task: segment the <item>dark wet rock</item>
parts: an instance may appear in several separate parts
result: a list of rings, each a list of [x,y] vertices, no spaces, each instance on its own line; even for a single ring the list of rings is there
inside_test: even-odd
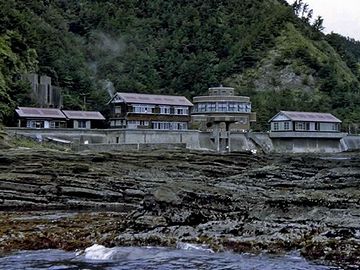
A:
[[[220,154],[204,152],[180,151],[121,153],[85,153],[79,154],[40,150],[11,149],[0,153],[0,209],[4,211],[0,220],[0,250],[48,248],[61,248],[69,250],[86,247],[94,243],[109,245],[159,245],[176,246],[177,241],[205,244],[216,250],[233,250],[239,252],[265,252],[278,253],[300,249],[304,257],[347,267],[359,264],[360,220],[360,156],[356,153],[339,154],[342,158],[326,155],[254,155],[247,153]],[[42,212],[13,212],[14,208],[23,211],[38,210],[52,211],[54,216],[64,210],[73,215],[54,219],[47,219]]]

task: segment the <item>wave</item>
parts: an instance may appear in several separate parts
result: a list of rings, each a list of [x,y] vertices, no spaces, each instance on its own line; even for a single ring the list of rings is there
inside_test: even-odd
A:
[[[108,248],[102,245],[95,244],[77,253],[78,256],[83,255],[85,259],[96,260],[124,260],[122,259],[130,260],[143,259],[146,257],[152,258],[157,257],[162,257],[166,253],[170,253],[173,249],[162,248],[154,247],[118,247]],[[177,250],[192,251],[197,251],[207,253],[213,253],[215,252],[208,247],[203,245],[199,245],[182,242],[178,242],[176,246]]]

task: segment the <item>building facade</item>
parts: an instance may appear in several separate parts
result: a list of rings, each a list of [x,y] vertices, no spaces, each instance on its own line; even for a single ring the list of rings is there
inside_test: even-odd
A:
[[[62,113],[60,109],[48,108],[41,108],[23,107],[19,107],[15,110],[18,116],[18,127],[35,128],[66,128],[66,116]]]
[[[341,124],[341,120],[329,113],[300,112],[286,111],[281,111],[269,120],[271,132],[333,132],[337,133],[340,132]]]
[[[211,129],[214,122],[222,122],[231,124],[230,130],[239,131],[246,131],[250,130],[250,123],[256,121],[256,114],[251,111],[251,105],[250,98],[245,96],[236,96],[234,92],[234,88],[221,86],[219,87],[215,87],[209,88],[208,96],[197,96],[193,98],[194,106],[191,113],[192,117],[192,123],[201,130],[205,131]]]
[[[66,116],[67,122],[67,127],[69,128],[82,129],[90,129],[96,127],[101,127],[101,122],[105,120],[105,118],[100,112],[96,111],[80,111],[62,110],[63,114]]]
[[[95,127],[97,127],[99,123],[105,120],[104,116],[100,112],[92,111],[73,111],[63,110],[52,108],[43,108],[23,107],[19,107],[15,110],[18,116],[18,127],[33,128],[64,128],[85,129],[89,129]]]
[[[121,93],[117,92],[108,103],[111,104],[111,109],[110,128],[122,128],[135,129],[139,128],[163,130],[184,130],[188,129],[190,118],[190,109],[193,105],[189,100],[182,96],[155,95],[130,93]]]

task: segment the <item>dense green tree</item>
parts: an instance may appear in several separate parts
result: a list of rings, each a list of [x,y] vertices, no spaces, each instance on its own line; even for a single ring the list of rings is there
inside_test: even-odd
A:
[[[279,109],[330,110],[350,121],[358,120],[359,65],[360,51],[358,42],[333,34],[325,37],[321,32],[323,20],[319,18],[311,23],[313,11],[304,1],[297,1],[291,6],[284,0],[271,1],[261,0],[180,0],[109,0],[105,1],[95,0],[36,0],[32,1],[18,0],[0,0],[0,113],[8,119],[16,105],[29,105],[28,94],[29,88],[18,80],[25,72],[37,72],[51,76],[54,83],[64,89],[65,107],[76,109],[84,108],[106,110],[106,101],[113,90],[153,93],[181,94],[190,97],[205,93],[209,85],[219,84],[231,76],[242,74],[261,65],[275,49],[279,39],[291,25],[309,41],[316,41],[314,49],[304,41],[295,46],[289,44],[278,53],[275,68],[281,68],[298,63],[297,73],[313,77],[321,83],[311,92],[294,89],[277,91],[277,77],[269,81],[269,92],[258,92],[248,89],[258,114],[257,129],[265,129],[268,118]],[[345,78],[338,66],[349,69],[351,74]],[[104,82],[112,82],[115,89],[109,90]],[[314,54],[315,49],[324,51],[325,56]],[[333,47],[334,51],[325,46],[329,42]],[[341,59],[331,63],[328,58]],[[85,95],[88,100],[87,104],[82,101]]]

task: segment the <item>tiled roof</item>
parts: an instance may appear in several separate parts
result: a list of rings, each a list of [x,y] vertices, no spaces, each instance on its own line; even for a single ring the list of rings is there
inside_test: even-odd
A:
[[[51,118],[62,119],[66,119],[65,115],[62,113],[60,109],[46,108],[40,108],[22,107],[18,107],[18,109],[16,109],[17,114],[21,117],[25,117],[32,118],[30,117],[37,118]]]
[[[96,111],[78,111],[64,110],[62,111],[68,119],[72,119],[87,120],[105,120],[105,118],[100,112]]]
[[[279,112],[286,116],[291,120],[294,121],[298,121],[311,122],[309,121],[316,122],[327,122],[339,123],[343,122],[331,114],[330,113],[326,113],[306,112],[286,111],[281,111]]]
[[[166,105],[170,105],[189,106],[193,106],[193,105],[187,98],[183,96],[161,95],[144,94],[130,93],[121,93],[119,92],[115,94],[127,103],[145,104]]]

